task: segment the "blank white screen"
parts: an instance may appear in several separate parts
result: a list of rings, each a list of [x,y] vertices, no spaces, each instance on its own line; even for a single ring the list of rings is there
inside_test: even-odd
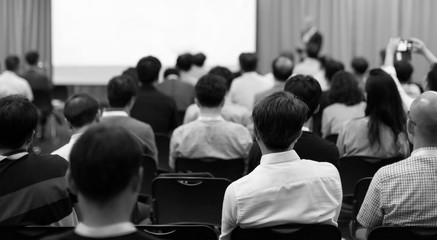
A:
[[[149,55],[157,56],[165,66],[173,66],[179,54],[187,52],[204,52],[207,56],[207,64],[211,66],[220,65],[231,67],[236,66],[238,55],[243,51],[255,51],[256,39],[256,0],[60,0],[52,2],[52,45],[53,79],[56,84],[91,84],[95,85],[106,84],[110,78],[121,73],[126,67],[135,66],[140,58]]]

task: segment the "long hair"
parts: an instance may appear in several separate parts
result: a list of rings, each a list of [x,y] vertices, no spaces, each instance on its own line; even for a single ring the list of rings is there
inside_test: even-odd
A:
[[[364,113],[369,117],[368,127],[369,127],[368,137],[372,146],[376,144],[380,146],[381,141],[380,136],[380,129],[381,123],[384,124],[390,128],[394,135],[395,144],[397,143],[399,134],[406,131],[406,116],[396,84],[390,75],[381,69],[372,69],[369,73],[366,84],[365,89],[367,93],[367,105]]]

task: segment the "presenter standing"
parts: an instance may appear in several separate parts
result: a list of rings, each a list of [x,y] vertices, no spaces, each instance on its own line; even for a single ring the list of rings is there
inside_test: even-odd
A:
[[[314,18],[311,16],[306,16],[303,21],[304,25],[301,32],[301,36],[303,47],[297,49],[298,54],[301,62],[306,56],[306,49],[310,46],[313,48],[317,49],[317,52],[320,52],[321,48],[322,48],[323,38],[322,34],[319,31],[317,27],[314,22]]]

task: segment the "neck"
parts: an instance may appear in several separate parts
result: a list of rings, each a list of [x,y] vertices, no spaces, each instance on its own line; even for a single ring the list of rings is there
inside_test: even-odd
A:
[[[72,133],[75,134],[82,133],[86,131],[91,125],[92,124],[88,124],[79,128],[72,128]]]
[[[116,107],[118,108],[113,107],[107,108],[106,111],[123,111],[127,113],[129,115],[130,113],[130,109],[132,109],[128,106],[124,106],[126,107]]]
[[[257,139],[258,144],[260,148],[262,155],[266,155],[267,154],[283,152],[293,150],[294,148],[295,142],[292,143],[287,149],[280,151],[273,150],[266,147],[264,143],[260,140]]]
[[[202,107],[200,106],[199,108],[200,112],[200,116],[210,117],[219,116],[221,115],[221,111],[222,107],[212,107],[214,108]]]

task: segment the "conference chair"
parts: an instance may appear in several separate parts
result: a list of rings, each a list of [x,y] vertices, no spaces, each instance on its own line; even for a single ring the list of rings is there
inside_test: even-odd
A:
[[[155,160],[151,157],[146,155],[143,155],[143,159],[142,163],[143,169],[143,175],[142,184],[140,192],[141,195],[149,195],[149,197],[152,193],[152,184],[153,180],[157,175],[157,169]]]
[[[163,240],[217,240],[217,235],[214,229],[208,226],[204,225],[136,225],[137,229],[145,232],[149,234],[157,237]]]
[[[155,140],[158,151],[158,163],[159,163],[157,167],[160,172],[172,172],[171,168],[169,166],[170,138],[168,135],[160,133],[155,133]]]
[[[316,224],[286,224],[277,226],[260,228],[242,228],[238,227],[233,230],[231,234],[231,239],[234,240],[301,240],[313,240],[317,239],[330,240],[341,240],[341,233],[338,227],[332,225]]]
[[[44,238],[50,236],[61,234],[71,230],[75,227],[57,227],[37,226],[33,227],[19,226],[0,226],[0,239],[5,240],[31,240]]]
[[[392,240],[390,239],[397,240],[429,240],[433,239],[433,240],[437,239],[437,227],[394,227],[384,226],[382,227],[378,227],[372,230],[369,234],[367,239],[370,240]]]
[[[243,176],[245,163],[244,158],[229,159],[207,158],[198,158],[194,159],[186,158],[176,158],[175,167],[176,172],[209,172],[215,177],[225,178],[231,181],[235,181]]]
[[[154,200],[154,224],[161,224],[192,223],[198,223],[217,226],[221,225],[221,217],[223,200],[225,191],[230,183],[229,180],[222,178],[200,177],[157,177],[152,184],[152,193]]]
[[[355,240],[356,236],[356,231],[358,227],[357,215],[358,215],[360,209],[363,202],[372,179],[371,177],[367,177],[367,178],[360,179],[355,185],[354,191],[353,202],[353,214],[351,223],[350,227],[351,237],[352,235]]]

